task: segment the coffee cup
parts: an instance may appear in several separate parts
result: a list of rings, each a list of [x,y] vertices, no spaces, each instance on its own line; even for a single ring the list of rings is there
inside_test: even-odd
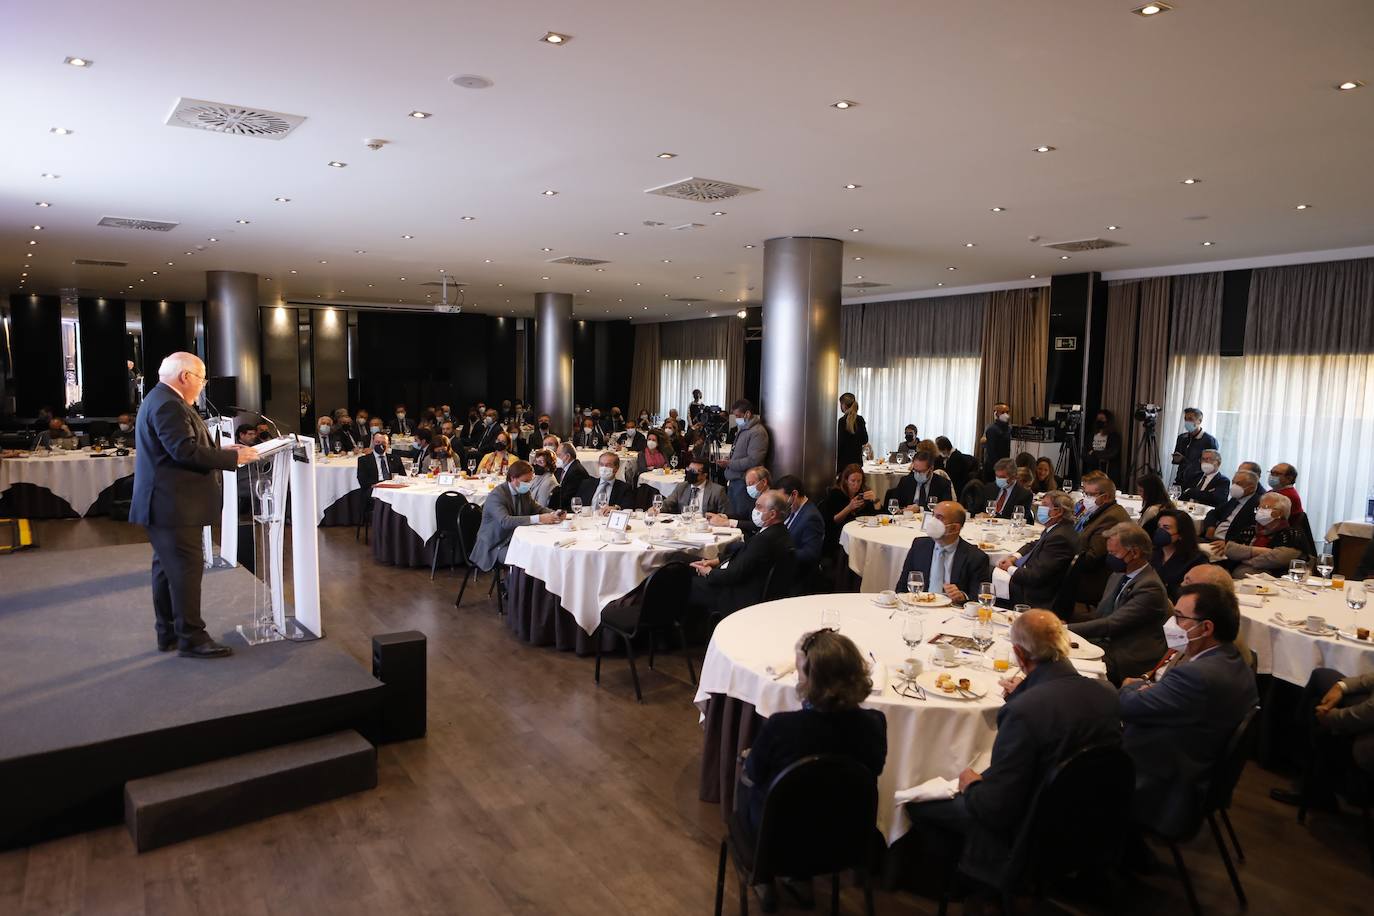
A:
[[[967,619],[973,619],[977,618],[980,605],[978,602],[967,602],[963,605],[962,612],[962,616]]]
[[[938,661],[945,666],[953,666],[957,664],[958,651],[952,644],[944,643],[936,647]]]
[[[1306,617],[1306,628],[1310,631],[1322,631],[1326,629],[1326,621],[1323,616],[1315,615],[1310,615]]]
[[[899,668],[899,670],[903,677],[914,679],[922,673],[924,667],[922,661],[917,658],[906,658]]]
[[[896,606],[897,598],[896,592],[892,590],[884,590],[878,594],[877,602],[886,607]]]

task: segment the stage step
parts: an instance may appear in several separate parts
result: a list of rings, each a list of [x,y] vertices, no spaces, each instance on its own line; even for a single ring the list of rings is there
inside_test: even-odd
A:
[[[348,730],[197,765],[127,782],[124,787],[125,822],[139,852],[146,851],[373,787],[377,784],[376,748],[355,731]]]

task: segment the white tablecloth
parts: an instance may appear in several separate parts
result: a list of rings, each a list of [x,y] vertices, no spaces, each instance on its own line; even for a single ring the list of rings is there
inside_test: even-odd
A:
[[[97,457],[87,449],[68,451],[58,450],[47,456],[28,455],[24,457],[0,459],[0,493],[21,482],[45,488],[68,503],[78,515],[84,516],[102,492],[116,481],[134,473],[135,458],[132,452],[127,456],[121,457],[107,451],[108,457]]]
[[[599,625],[602,609],[608,604],[630,593],[654,570],[682,552],[682,548],[652,548],[642,539],[646,533],[655,535],[676,531],[676,525],[655,525],[651,529],[640,520],[631,523],[629,544],[610,544],[601,540],[605,519],[577,519],[578,530],[563,530],[560,526],[528,525],[515,529],[506,558],[507,565],[521,568],[529,575],[541,581],[547,591],[559,597],[562,607],[572,615],[586,633],[593,633]],[[718,529],[716,544],[702,546],[694,551],[708,558],[715,556],[720,546],[741,536],[737,529]],[[565,548],[557,545],[575,538],[577,543]]]
[[[578,448],[576,452],[579,461],[593,479],[597,479],[599,475],[599,457],[605,450]],[[628,482],[632,482],[638,456],[638,452],[619,453],[620,463],[616,478]]]
[[[638,484],[651,486],[665,497],[671,496],[676,487],[685,482],[685,475],[683,471],[667,472],[660,470],[654,470],[641,475],[638,479]]]
[[[969,676],[967,667],[947,669],[933,667],[929,639],[940,633],[967,635],[974,625],[947,607],[922,613],[925,641],[919,648],[909,649],[900,637],[903,612],[877,607],[869,595],[835,594],[788,599],[756,605],[728,616],[717,626],[704,659],[695,703],[703,713],[711,694],[726,695],[751,704],[761,716],[800,709],[795,672],[775,680],[765,672],[768,666],[793,661],[797,639],[804,633],[819,628],[821,611],[834,608],[840,612],[840,632],[852,639],[866,657],[872,653],[891,683],[901,662],[910,656],[922,659],[928,671],[949,671],[954,677]],[[896,792],[935,777],[954,778],[967,766],[984,769],[996,735],[996,713],[1003,703],[995,681],[1002,676],[979,666],[972,674],[993,688],[983,699],[965,701],[933,696],[924,701],[899,697],[887,683],[863,705],[883,711],[887,721],[887,758],[879,782],[878,826],[890,844],[909,830],[909,820],[893,799]],[[994,626],[994,638],[1005,642],[1007,627]],[[1084,662],[1084,671],[1102,669]],[[970,655],[968,665],[980,664]]]
[[[1278,593],[1263,599],[1263,607],[1257,608],[1242,604],[1241,633],[1244,643],[1257,653],[1259,673],[1272,675],[1291,684],[1304,686],[1313,670],[1319,667],[1334,668],[1349,676],[1374,671],[1374,642],[1358,642],[1335,636],[1314,636],[1274,620],[1276,612],[1291,620],[1300,621],[1311,615],[1323,616],[1329,625],[1342,629],[1352,629],[1358,617],[1359,625],[1374,629],[1374,607],[1368,606],[1358,613],[1346,607],[1343,591],[1327,588],[1298,588],[1285,580],[1263,581]],[[1254,601],[1254,596],[1242,596],[1242,601]],[[1260,578],[1251,578],[1246,582],[1259,582]]]
[[[1142,510],[1143,501],[1138,497],[1118,494],[1117,501],[1127,512],[1131,519],[1138,521]],[[1210,511],[1212,507],[1199,503],[1185,502],[1178,506],[1189,513],[1200,530],[1202,522]]]
[[[866,462],[863,466],[865,487],[874,491],[877,505],[881,508],[885,508],[888,489],[894,489],[908,472],[910,468],[910,464],[899,464]]]
[[[894,588],[908,553],[916,538],[926,536],[918,522],[904,515],[901,524],[868,527],[857,521],[848,522],[841,531],[840,544],[848,554],[850,569],[862,578],[861,592],[874,593]],[[963,538],[975,544],[996,542],[996,548],[984,549],[994,565],[1002,558],[1039,536],[1042,527],[1030,525],[1024,527],[1019,535],[1015,534],[1009,521],[1001,521],[995,525],[979,522],[969,522],[963,529]]]
[[[317,459],[316,470],[316,493],[318,508],[318,523],[322,523],[327,509],[350,492],[359,489],[357,478],[357,455],[350,454],[338,457]]]
[[[1328,530],[1325,537],[1326,542],[1332,542],[1341,537],[1360,538],[1367,540],[1374,539],[1374,526],[1364,522],[1351,520],[1334,523]]]
[[[487,495],[503,478],[492,476],[487,478],[470,481],[460,478],[451,485],[441,485],[428,478],[419,478],[400,488],[382,487],[374,488],[372,494],[375,499],[385,502],[396,512],[405,517],[407,524],[425,543],[437,532],[435,509],[438,496],[451,490],[461,493],[473,504],[480,506],[484,503]],[[409,479],[397,477],[395,482],[405,482]]]

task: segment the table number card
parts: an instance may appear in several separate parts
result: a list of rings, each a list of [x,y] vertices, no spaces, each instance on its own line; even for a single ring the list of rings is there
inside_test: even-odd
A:
[[[455,484],[456,480],[456,475],[449,473],[436,475],[436,480],[437,484],[443,486],[451,486]]]
[[[614,531],[623,532],[627,531],[630,518],[632,513],[629,511],[622,510],[609,513],[607,525],[609,530]]]

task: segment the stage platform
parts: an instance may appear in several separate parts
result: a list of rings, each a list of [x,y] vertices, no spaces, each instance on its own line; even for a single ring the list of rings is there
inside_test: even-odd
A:
[[[355,659],[325,640],[273,643],[250,647],[230,633],[252,615],[253,576],[241,568],[205,572],[203,610],[211,634],[234,647],[231,658],[204,660],[157,651],[150,591],[151,547],[139,544],[46,553],[41,549],[0,558],[0,849],[121,820],[123,784],[128,780],[345,729],[373,735],[384,687]]]

